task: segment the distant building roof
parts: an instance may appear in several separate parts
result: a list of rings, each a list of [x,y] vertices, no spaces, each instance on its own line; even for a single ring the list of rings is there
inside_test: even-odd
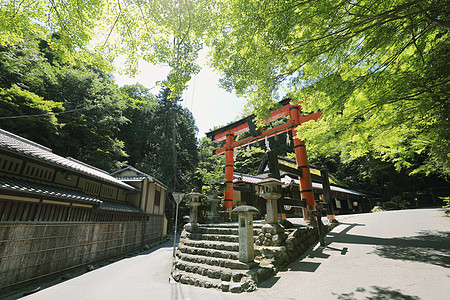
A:
[[[309,167],[311,178],[314,181],[320,182],[322,181],[320,168],[309,163]],[[297,170],[297,164],[295,160],[280,156],[277,156],[278,160],[278,164],[284,165],[292,168]],[[269,168],[267,156],[264,156],[262,160],[258,170],[259,174],[264,174],[269,172]],[[330,183],[335,185],[344,186],[344,184],[335,178],[332,174],[328,174],[329,179]],[[296,175],[291,173],[280,170],[280,175],[288,174],[289,175]]]
[[[265,179],[266,179],[268,174],[261,174],[256,176],[252,175],[245,174],[239,173],[233,173],[233,182],[235,183],[244,182],[242,183],[258,184]],[[330,186],[331,191],[362,196],[367,197],[365,193],[360,192],[346,188],[333,185]],[[289,185],[294,184],[299,186],[299,180],[291,177],[283,173],[281,180],[284,184]],[[312,182],[313,188],[319,189],[323,189],[322,183]]]
[[[254,184],[258,184],[268,176],[261,176],[262,174],[257,176],[234,172],[233,175],[233,182],[236,183],[241,182]]]
[[[0,130],[0,149],[23,155],[32,158],[43,161],[54,166],[86,175],[115,185],[130,190],[136,191],[137,189],[119,180],[108,174],[107,172],[72,158],[65,158],[53,153],[51,149],[39,144],[1,129]]]
[[[120,170],[114,172],[110,174],[110,175],[115,177],[116,179],[127,182],[140,181],[144,180],[143,179],[147,178],[151,181],[155,182],[167,189],[169,188],[163,183],[154,177],[143,172],[131,166],[128,166]],[[138,174],[136,175],[138,176],[119,176],[119,174],[125,171],[130,170]]]
[[[341,192],[343,193],[356,195],[365,197],[369,196],[367,194],[357,191],[346,188],[333,185],[330,185],[330,190],[336,192]],[[281,181],[285,184],[292,184],[299,185],[299,180],[291,177],[287,175],[286,175],[282,177]],[[322,183],[312,182],[313,189],[314,188],[319,189],[323,189],[323,187]]]

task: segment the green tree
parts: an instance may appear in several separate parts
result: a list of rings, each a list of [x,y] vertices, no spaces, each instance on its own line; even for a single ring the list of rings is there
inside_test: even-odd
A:
[[[166,88],[161,90],[157,97],[153,96],[148,89],[140,85],[134,85],[120,88],[129,96],[124,116],[130,121],[121,125],[119,136],[125,143],[125,149],[130,155],[128,162],[140,169],[149,173],[158,178],[175,190],[183,190],[192,189],[191,180],[198,162],[197,151],[197,141],[195,136],[197,132],[195,121],[190,111],[180,105],[180,98],[170,98],[170,91]]]
[[[218,143],[213,141],[206,137],[205,137],[200,140],[200,143],[198,148],[199,162],[195,172],[195,178],[203,184],[206,191],[204,192],[208,193],[212,190],[220,191],[220,185],[224,182],[225,178],[224,170],[225,166],[225,155],[214,155],[213,152],[218,147]]]
[[[376,1],[245,1],[231,0],[224,2],[218,14],[228,16],[215,24],[209,42],[213,50],[213,65],[223,72],[222,85],[229,90],[251,97],[251,102],[260,117],[268,114],[269,110],[277,105],[272,101],[287,93],[301,105],[306,112],[321,109],[324,116],[317,122],[301,126],[301,138],[307,139],[311,151],[321,155],[339,153],[346,159],[355,159],[369,153],[380,159],[391,162],[399,169],[407,169],[411,172],[449,174],[450,158],[448,154],[449,140],[448,98],[449,92],[449,24],[450,8],[448,1],[431,0]]]
[[[55,114],[64,111],[62,103],[46,100],[31,92],[22,89],[18,86],[14,84],[9,88],[0,88],[0,127],[11,132],[45,145],[51,146],[56,140],[61,126]]]
[[[160,0],[138,1],[106,1],[102,0],[84,1],[63,1],[5,0],[0,3],[0,45],[14,44],[24,38],[24,32],[36,29],[35,23],[42,25],[51,30],[44,38],[48,43],[55,56],[67,63],[83,62],[91,63],[104,70],[110,70],[114,59],[117,55],[124,54],[126,58],[126,66],[129,73],[134,74],[137,70],[139,58],[155,64],[167,64],[172,68],[170,79],[160,83],[173,91],[172,96],[179,96],[185,87],[192,74],[198,72],[199,68],[196,62],[198,52],[202,46],[203,33],[212,21],[210,12],[216,9],[217,3],[206,0],[184,1]]]
[[[150,90],[139,84],[124,86],[120,88],[123,93],[127,95],[126,103],[123,114],[127,121],[121,124],[118,133],[119,139],[125,141],[125,151],[129,156],[127,160],[129,164],[139,169],[152,173],[154,169],[156,161],[153,156],[155,142],[154,141],[155,116],[156,102],[156,97],[150,93]]]
[[[124,120],[121,116],[123,96],[107,74],[101,72],[93,66],[79,62],[69,65],[65,63],[55,56],[44,40],[39,37],[40,32],[24,34],[24,40],[13,45],[0,46],[0,86],[2,90],[3,99],[1,115],[3,128],[53,148],[54,152],[66,156],[70,156],[109,171],[117,170],[126,154],[123,150],[123,142],[115,138],[118,127]]]
[[[67,113],[59,116],[60,122],[64,124],[61,133],[63,143],[57,144],[54,148],[57,153],[73,157],[108,171],[114,171],[122,166],[122,161],[127,155],[123,149],[125,144],[117,137],[120,125],[126,121],[122,114],[124,107],[124,96],[115,84],[100,74],[89,70],[83,65],[76,66],[64,66],[56,71],[56,80],[54,84],[48,87],[46,93],[48,98],[57,99],[63,102]]]

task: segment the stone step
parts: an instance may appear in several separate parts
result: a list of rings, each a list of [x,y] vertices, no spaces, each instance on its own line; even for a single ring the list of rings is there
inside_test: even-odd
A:
[[[235,228],[212,227],[206,227],[198,226],[193,233],[210,234],[229,235],[236,235],[236,237],[239,233],[239,229],[237,227]],[[258,235],[261,231],[260,229],[255,229],[254,227],[253,233],[254,235]]]
[[[245,270],[231,270],[227,268],[220,267],[182,261],[178,261],[175,265],[175,271],[172,273],[172,277],[177,281],[185,284],[189,284],[201,287],[210,288],[218,288],[225,292],[233,292],[237,293],[244,292],[250,292],[256,290],[257,288],[254,278],[258,270],[257,269]]]
[[[194,233],[186,232],[186,237],[191,240],[202,241],[212,241],[229,242],[238,243],[239,241],[239,236],[237,235],[228,235],[214,234]],[[258,235],[257,236],[253,236],[255,241]]]
[[[175,281],[185,284],[188,284],[206,288],[212,288],[221,289],[222,285],[222,280],[218,279],[214,279],[209,277],[198,274],[178,270],[171,276],[173,277]]]
[[[226,223],[208,224],[198,224],[198,227],[218,228],[238,228],[238,223],[236,222],[232,223]],[[253,223],[253,227],[258,229],[262,227],[264,225],[260,223]]]
[[[205,256],[219,258],[233,259],[237,260],[240,253],[236,252],[223,250],[219,250],[208,248],[204,248],[194,247],[187,245],[183,243],[178,246],[178,250],[183,253],[187,254]]]
[[[239,245],[240,244],[231,242],[211,241],[205,241],[199,240],[201,241],[193,240],[186,239],[182,241],[182,244],[193,247],[200,248],[214,249],[219,250],[223,250],[237,252],[239,251]]]
[[[253,267],[253,264],[248,264],[241,262],[237,260],[213,257],[198,255],[187,254],[177,250],[177,257],[181,260],[194,263],[207,264],[207,265],[223,267],[231,269],[244,270],[248,270]]]
[[[191,273],[201,275],[213,279],[219,279],[222,281],[231,281],[240,282],[241,278],[250,276],[255,271],[251,270],[233,270],[228,268],[217,266],[212,266],[207,264],[187,262],[187,261],[178,260],[175,265],[176,269],[187,273]]]
[[[239,239],[238,235],[224,235],[212,234],[192,233],[186,232],[186,237],[191,240],[197,240],[212,241],[233,242],[238,243]]]

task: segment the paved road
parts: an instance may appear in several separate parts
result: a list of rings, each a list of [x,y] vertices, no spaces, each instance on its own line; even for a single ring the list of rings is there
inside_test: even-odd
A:
[[[279,272],[276,277],[264,283],[255,293],[237,295],[169,282],[172,248],[169,242],[157,248],[103,267],[21,299],[65,299],[133,299],[182,300],[274,299],[350,299],[443,300],[450,300],[450,220],[441,209],[422,209],[343,216],[339,218],[342,223],[327,235],[327,248],[315,247],[309,251],[300,259],[290,265],[287,270]]]

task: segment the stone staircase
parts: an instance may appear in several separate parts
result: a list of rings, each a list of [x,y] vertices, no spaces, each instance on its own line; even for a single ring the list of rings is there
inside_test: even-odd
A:
[[[189,284],[207,288],[215,288],[236,293],[243,292],[250,292],[255,290],[258,275],[264,271],[259,271],[258,264],[254,262],[248,264],[239,261],[238,256],[239,252],[238,229],[238,224],[209,224],[207,225],[199,224],[195,227],[188,223],[183,230],[176,255],[172,277],[177,281],[185,284]],[[255,224],[253,232],[255,239],[261,233],[261,224]]]
[[[238,224],[234,223],[214,224],[189,224],[184,227],[176,254],[172,276],[175,281],[206,288],[214,288],[233,293],[250,292],[256,290],[258,284],[268,279],[289,263],[294,261],[302,255],[307,249],[318,241],[318,229],[310,226],[297,225],[286,230],[281,234],[262,233],[262,224],[254,223],[253,233],[255,242],[255,261],[249,264],[238,261],[239,247]],[[325,234],[338,224],[328,224],[322,228]]]

